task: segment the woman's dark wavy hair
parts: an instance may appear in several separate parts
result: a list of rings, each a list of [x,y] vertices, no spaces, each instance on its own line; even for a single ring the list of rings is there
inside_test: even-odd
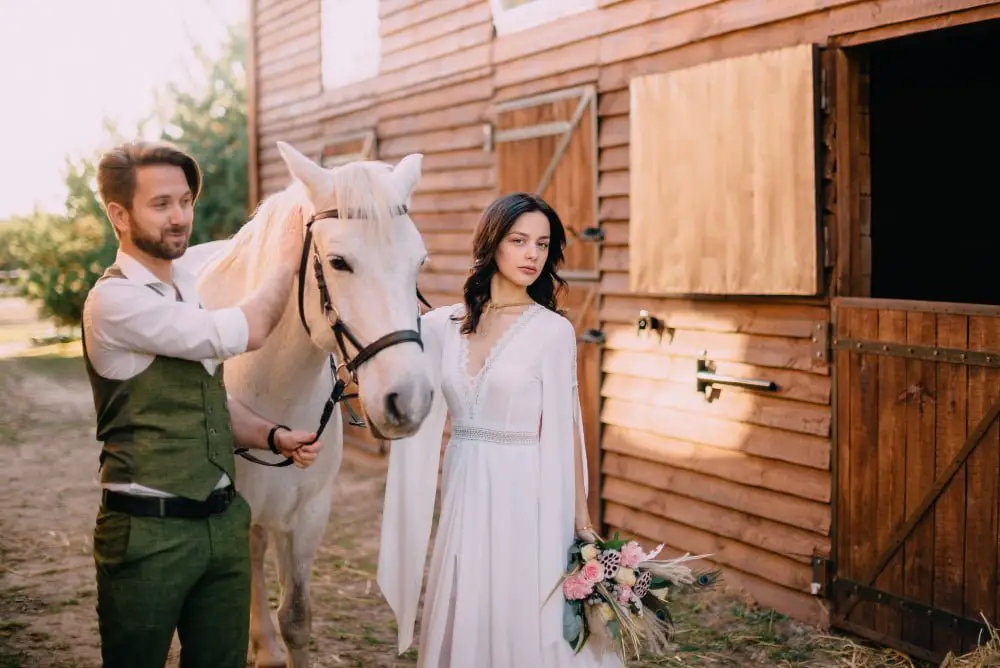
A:
[[[550,239],[547,258],[538,277],[527,289],[528,295],[537,303],[558,313],[557,298],[566,285],[566,281],[557,275],[557,270],[563,260],[566,241],[566,232],[558,214],[539,196],[521,192],[504,195],[497,199],[486,208],[481,217],[473,239],[473,265],[464,286],[465,313],[454,318],[462,322],[461,330],[462,334],[470,334],[476,331],[484,308],[491,296],[491,279],[498,270],[495,260],[495,256],[499,246],[520,216],[532,212],[540,212],[548,219],[550,227]]]

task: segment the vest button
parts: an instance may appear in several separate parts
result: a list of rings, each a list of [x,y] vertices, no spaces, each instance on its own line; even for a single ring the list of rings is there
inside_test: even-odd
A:
[[[215,429],[213,428],[212,427],[209,431],[209,434],[213,436],[217,433]]]

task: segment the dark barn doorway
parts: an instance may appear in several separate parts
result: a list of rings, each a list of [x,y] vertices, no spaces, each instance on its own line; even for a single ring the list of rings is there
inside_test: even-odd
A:
[[[1000,305],[1000,21],[991,21],[882,42],[865,48],[870,74],[869,102],[871,170],[871,297]]]

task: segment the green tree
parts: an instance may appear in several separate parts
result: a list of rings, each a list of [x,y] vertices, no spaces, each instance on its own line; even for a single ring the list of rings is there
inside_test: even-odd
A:
[[[22,295],[40,305],[40,315],[50,318],[59,326],[72,326],[80,323],[83,306],[89,288],[104,269],[106,226],[102,220],[89,216],[74,218],[60,216],[42,215],[32,220],[26,234],[21,234],[16,240],[13,252],[22,259],[21,268],[24,273],[21,280]]]
[[[0,221],[0,272],[14,271],[21,268],[21,262],[18,252],[21,238],[27,233],[27,227],[30,221],[22,217],[15,217],[5,221]]]
[[[197,205],[192,244],[225,238],[235,233],[246,220],[249,194],[245,72],[246,48],[242,30],[230,29],[226,48],[218,60],[209,59],[199,47],[195,49],[196,58],[207,75],[208,86],[191,91],[172,84],[166,93],[175,101],[173,111],[165,126],[163,138],[172,141],[192,155],[199,163],[203,176],[202,192]]]
[[[170,84],[159,97],[158,109],[139,126],[135,136],[148,136],[143,127],[157,120],[163,129],[160,135],[190,153],[198,161],[203,173],[203,189],[196,207],[192,244],[229,237],[246,221],[248,197],[245,74],[245,43],[242,30],[234,26],[218,60],[209,59],[199,47],[194,52],[202,70],[200,83],[193,85]],[[11,240],[6,256],[0,250],[0,261],[28,270],[21,283],[22,295],[38,303],[43,314],[66,326],[80,323],[85,296],[113,259],[117,243],[96,192],[97,156],[66,157],[66,216],[35,216],[8,236]],[[106,136],[115,143],[126,139],[114,123],[106,119],[104,128]],[[5,244],[5,237],[0,234],[0,244]]]

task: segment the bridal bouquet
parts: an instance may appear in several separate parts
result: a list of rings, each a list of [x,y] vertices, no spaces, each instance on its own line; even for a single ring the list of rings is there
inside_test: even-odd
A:
[[[667,592],[672,587],[685,586],[708,588],[718,580],[719,571],[707,571],[696,575],[685,563],[708,555],[694,556],[688,555],[670,560],[655,560],[663,545],[646,554],[635,540],[619,540],[617,532],[613,539],[590,542],[577,541],[570,549],[569,569],[560,582],[567,605],[564,616],[564,637],[578,653],[588,641],[596,642],[598,654],[612,647],[625,664],[629,655],[638,658],[643,644],[654,654],[667,652],[673,626],[667,603]]]

